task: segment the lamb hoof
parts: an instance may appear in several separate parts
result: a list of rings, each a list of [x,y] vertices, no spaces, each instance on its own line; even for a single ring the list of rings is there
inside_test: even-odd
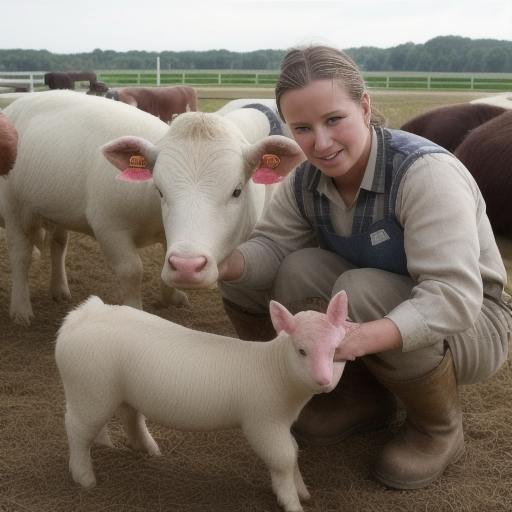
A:
[[[95,486],[96,486],[96,480],[94,476],[95,475],[75,475],[71,472],[70,471],[70,476],[72,480],[83,488],[91,488]]]

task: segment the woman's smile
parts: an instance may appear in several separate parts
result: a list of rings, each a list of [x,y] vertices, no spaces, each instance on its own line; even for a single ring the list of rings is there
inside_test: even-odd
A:
[[[283,94],[281,100],[281,110],[295,140],[301,148],[310,162],[327,175],[342,183],[358,184],[364,173],[369,155],[371,136],[368,128],[371,113],[368,95],[364,96],[361,102],[356,101],[350,97],[344,87],[334,80],[328,79],[315,81],[299,89],[292,89]]]
[[[330,161],[332,160],[342,152],[344,150],[340,150],[335,153],[329,156],[323,157],[318,157],[321,159],[326,161]]]

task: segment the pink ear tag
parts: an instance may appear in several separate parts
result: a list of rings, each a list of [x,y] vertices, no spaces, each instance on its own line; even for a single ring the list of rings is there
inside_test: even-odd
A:
[[[147,166],[144,156],[136,155],[130,157],[129,165],[131,165],[116,177],[119,179],[129,181],[137,181],[141,182],[146,181],[152,179],[152,175]]]
[[[262,156],[259,166],[252,176],[253,181],[258,184],[263,184],[265,185],[278,183],[284,180],[284,177],[277,174],[274,170],[280,163],[280,158],[276,155],[270,154],[266,154]]]

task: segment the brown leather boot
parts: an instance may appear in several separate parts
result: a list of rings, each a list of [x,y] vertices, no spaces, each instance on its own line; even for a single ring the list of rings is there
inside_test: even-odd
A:
[[[240,340],[255,341],[269,341],[273,339],[277,336],[276,332],[274,328],[269,314],[257,314],[249,312],[240,306],[223,298],[223,303],[224,309],[234,328]]]
[[[292,427],[292,432],[298,441],[312,444],[325,445],[338,443],[353,433],[383,428],[394,422],[396,418],[397,406],[397,401],[394,395],[379,383],[361,359],[347,362],[340,381],[334,390],[328,393],[315,395],[306,405],[301,412],[297,420]]]
[[[401,489],[414,489],[426,486],[437,479],[444,471],[449,464],[460,459],[465,450],[462,425],[462,414],[459,401],[458,389],[451,351],[448,349],[441,364],[426,376],[412,381],[398,382],[382,377],[385,373],[377,362],[371,362],[369,366],[379,380],[402,400],[406,409],[406,418],[397,436],[386,445],[378,457],[373,469],[374,476],[381,482],[390,487]]]

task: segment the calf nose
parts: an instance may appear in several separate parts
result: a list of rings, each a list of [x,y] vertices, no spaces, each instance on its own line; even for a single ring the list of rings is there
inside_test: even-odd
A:
[[[201,272],[205,267],[207,263],[207,259],[203,256],[191,257],[187,257],[171,256],[168,261],[170,266],[173,271],[176,271],[181,273],[190,274]]]

